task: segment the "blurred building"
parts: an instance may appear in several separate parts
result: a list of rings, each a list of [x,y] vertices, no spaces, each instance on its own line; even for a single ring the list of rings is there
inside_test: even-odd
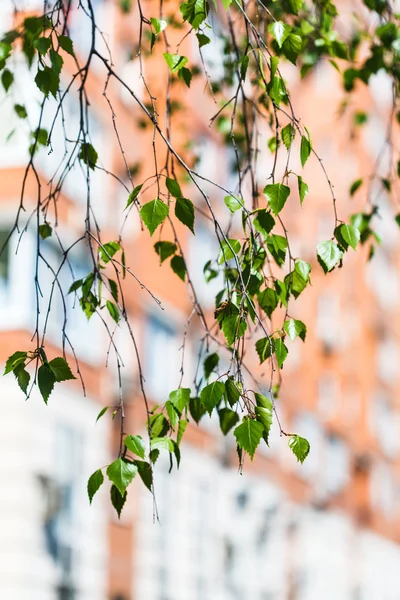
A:
[[[149,492],[137,481],[131,486],[121,520],[117,520],[104,488],[89,507],[85,485],[90,474],[116,456],[119,423],[106,416],[94,423],[101,407],[116,405],[117,373],[112,359],[105,369],[107,342],[100,322],[86,320],[69,295],[66,308],[56,292],[48,319],[47,354],[52,357],[62,354],[60,329],[67,311],[68,357],[74,365],[73,348],[85,381],[86,397],[78,382],[64,384],[51,395],[48,407],[35,395],[26,403],[11,374],[0,380],[2,407],[0,423],[0,476],[4,487],[0,499],[0,597],[9,600],[392,600],[400,599],[399,420],[399,238],[388,197],[379,190],[377,229],[385,238],[373,261],[367,264],[367,249],[346,256],[344,268],[325,277],[315,258],[315,244],[332,236],[333,216],[329,186],[317,160],[310,160],[303,175],[311,190],[301,210],[294,197],[284,219],[292,239],[292,253],[312,264],[312,285],[297,302],[292,315],[308,324],[306,345],[296,340],[285,365],[279,410],[286,429],[308,437],[312,451],[303,466],[298,465],[277,430],[272,431],[270,448],[263,448],[253,463],[246,459],[243,475],[238,473],[232,436],[222,439],[217,422],[204,416],[201,427],[189,424],[180,471],[169,474],[169,461],[160,456],[155,472],[156,507]],[[334,183],[340,219],[364,207],[363,191],[349,199],[349,184],[371,171],[384,140],[391,99],[387,83],[378,73],[369,90],[360,88],[356,101],[339,120],[337,112],[343,97],[338,74],[324,62],[301,83],[294,68],[286,66],[297,111],[311,131],[314,144]],[[141,232],[138,217],[132,211],[124,225],[128,266],[162,303],[163,311],[133,278],[126,281],[126,301],[151,400],[160,403],[179,384],[183,333],[191,308],[185,285],[165,265],[160,266],[148,234]],[[0,259],[0,361],[15,351],[35,348],[30,338],[35,328],[37,291],[34,286],[36,238],[28,219],[36,201],[37,188],[33,178],[28,178],[23,224]],[[0,244],[14,223],[28,151],[29,135],[39,113],[35,85],[18,55],[11,59],[18,77],[13,97],[1,91],[0,146]],[[185,94],[193,108],[172,133],[175,142],[184,142],[189,131],[198,172],[231,188],[231,155],[208,125],[215,108],[199,80],[188,91],[182,81],[172,91],[173,97]],[[141,111],[128,93],[111,83],[107,91],[115,112],[115,123],[136,185],[153,174],[151,135],[141,125]],[[144,103],[148,100],[136,61],[131,60],[138,29],[135,12],[122,17],[116,2],[95,0],[99,24],[112,51],[116,67]],[[126,185],[130,185],[112,126],[110,108],[103,94],[104,72],[98,60],[89,82],[92,108],[91,135],[102,166],[110,165]],[[126,191],[102,170],[95,170],[90,191],[104,240],[114,240],[125,219]],[[212,232],[199,215],[197,236],[182,231],[189,272],[202,304],[212,312],[216,287],[203,285],[202,265],[218,253]],[[86,208],[85,176],[77,167],[66,180],[59,216],[59,237],[67,244],[79,237]],[[130,337],[122,329],[115,338],[124,360],[123,387],[127,405],[127,432],[144,432],[144,412],[138,388],[138,370]],[[63,128],[58,123],[51,155],[43,148],[38,156],[41,181],[45,188],[63,153]],[[85,56],[91,36],[76,6],[70,24],[77,54]],[[194,326],[186,342],[184,376],[190,386],[195,372],[199,330]],[[82,242],[69,256],[74,280],[88,273],[87,250]],[[145,63],[145,77],[159,99],[166,93],[157,71],[158,52]],[[72,138],[79,116],[73,91],[64,103],[65,119]],[[46,298],[52,286],[51,270],[41,267],[41,326],[47,314]],[[63,257],[51,237],[42,244],[47,263],[57,270]],[[0,28],[5,31],[13,25],[12,2],[0,3]],[[370,116],[363,128],[355,128],[353,116],[356,110],[367,110]],[[260,157],[260,183],[272,165],[267,149]],[[15,102],[26,104],[29,120],[18,120],[13,107]],[[66,264],[59,273],[66,290],[73,280]],[[209,69],[220,69],[219,57],[205,54]],[[26,10],[38,10],[43,2],[25,0]],[[186,41],[185,55],[194,55],[195,48]]]

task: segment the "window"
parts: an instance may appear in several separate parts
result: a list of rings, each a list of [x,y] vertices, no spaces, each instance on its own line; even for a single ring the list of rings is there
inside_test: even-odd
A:
[[[179,380],[179,374],[181,354],[179,350],[181,342],[178,337],[176,328],[155,316],[151,316],[146,324],[145,355],[145,376],[147,388],[155,401],[166,400],[170,392],[178,387]]]
[[[339,345],[338,323],[340,322],[340,312],[339,297],[332,289],[320,295],[318,301],[316,331],[318,337],[323,343],[326,351],[329,352]]]
[[[331,372],[326,372],[319,378],[318,385],[318,407],[322,414],[327,418],[332,417],[336,414],[340,407],[340,398],[341,392],[339,379],[335,373]]]
[[[221,280],[220,275],[207,283],[205,277],[203,270],[206,263],[210,260],[215,261],[219,253],[219,247],[215,235],[205,225],[201,223],[196,230],[196,235],[190,238],[189,257],[189,268],[195,289],[200,302],[210,307],[214,305],[216,294],[221,290]]]
[[[350,454],[347,444],[341,439],[336,436],[331,435],[328,438],[324,454],[322,480],[322,487],[325,492],[331,495],[340,493],[349,480]]]

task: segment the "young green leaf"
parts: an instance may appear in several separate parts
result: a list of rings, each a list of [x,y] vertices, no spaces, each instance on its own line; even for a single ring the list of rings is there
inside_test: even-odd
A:
[[[79,156],[78,154],[79,159],[83,161],[90,169],[94,170],[96,166],[98,158],[98,154],[94,147],[89,143],[82,143],[80,149]]]
[[[243,201],[242,201],[234,196],[230,195],[224,197],[224,202],[231,212],[234,213],[239,210],[243,207]]]
[[[165,53],[163,53],[163,55],[171,72],[174,73],[178,71],[184,67],[188,61],[187,57],[175,54]]]
[[[317,245],[317,255],[325,273],[331,271],[342,258],[343,257],[343,253],[335,242],[331,240],[322,242]]]
[[[166,186],[168,190],[173,197],[178,198],[183,196],[181,189],[178,182],[175,180],[167,177],[166,180]]]
[[[168,205],[161,201],[161,200],[157,198],[143,205],[140,211],[140,215],[145,225],[148,229],[152,236],[158,226],[162,224],[168,215],[169,213],[169,209]]]
[[[228,243],[223,239],[221,243],[221,248],[218,260],[218,264],[222,264],[226,261],[227,262],[240,252],[241,246],[240,241],[235,239],[228,239]]]
[[[181,419],[179,422],[178,428],[177,439],[177,445],[180,446],[180,444],[184,435],[188,422],[189,421]]]
[[[180,388],[171,392],[169,396],[169,400],[174,407],[178,410],[179,414],[182,414],[183,411],[189,403],[190,397],[190,388]]]
[[[56,382],[60,382],[63,381],[77,379],[72,373],[70,368],[66,360],[62,357],[58,357],[50,361],[48,364],[54,376]]]
[[[264,194],[267,199],[272,212],[276,215],[282,210],[290,193],[290,188],[287,186],[280,183],[274,184],[268,184],[264,189]]]
[[[127,203],[125,209],[127,209],[131,204],[135,202],[143,186],[143,184],[140,184],[133,189],[128,198]]]
[[[225,390],[225,386],[223,382],[215,381],[203,388],[200,395],[200,399],[203,405],[211,416],[213,409],[214,409],[221,400]]]
[[[300,153],[301,163],[303,167],[304,167],[310,155],[311,151],[311,144],[308,138],[304,136],[302,136],[301,141]]]
[[[71,39],[67,36],[60,35],[59,37],[58,35],[58,42],[59,44],[62,49],[73,57],[75,56],[73,47],[73,43]]]
[[[269,432],[272,425],[273,415],[273,406],[272,402],[268,397],[258,393],[255,393],[256,405],[255,409],[256,419],[258,421],[263,425],[264,431],[263,437],[268,445]]]
[[[275,39],[280,49],[284,42],[290,33],[291,29],[290,25],[284,23],[280,21],[275,21],[268,26],[268,29]]]
[[[145,458],[145,454],[146,450],[145,444],[141,436],[129,435],[125,437],[124,444],[128,450],[129,450],[134,454],[138,456],[143,459]]]
[[[150,21],[154,29],[155,34],[157,35],[164,31],[167,26],[167,22],[164,20],[151,17]]]
[[[43,240],[46,239],[52,235],[52,228],[50,224],[46,222],[46,223],[43,224],[39,226],[39,234],[40,236]]]
[[[156,252],[160,258],[160,264],[166,260],[166,259],[175,254],[177,250],[177,245],[171,242],[167,241],[158,241],[154,246]]]
[[[287,347],[286,346],[281,338],[274,339],[275,354],[279,368],[282,368],[283,364],[287,357],[288,353]]]
[[[153,478],[153,474],[151,465],[147,462],[139,460],[135,460],[134,463],[138,470],[139,475],[142,481],[147,488],[152,492]]]
[[[226,381],[225,384],[225,392],[226,398],[231,407],[235,406],[240,397],[241,393],[237,386],[237,385],[234,380],[233,377],[229,376]]]
[[[295,135],[295,130],[292,124],[290,123],[289,123],[282,129],[281,133],[281,137],[284,144],[288,151],[290,148]]]
[[[108,406],[106,406],[102,408],[98,415],[96,419],[96,424],[103,415],[104,417],[104,415],[110,407]]]
[[[194,211],[194,206],[192,202],[188,199],[180,197],[176,199],[175,206],[175,213],[176,217],[194,233],[194,222],[195,218]]]
[[[361,186],[363,182],[363,179],[357,179],[351,184],[350,191],[350,196],[353,196],[356,192]]]
[[[223,434],[226,435],[236,424],[239,420],[238,414],[232,410],[228,408],[223,408],[218,411],[219,420],[220,422],[220,427]]]
[[[219,363],[219,355],[216,353],[212,353],[205,358],[203,365],[205,378],[208,379],[212,372],[215,370]]]
[[[255,347],[260,360],[260,365],[271,356],[275,350],[274,341],[272,338],[265,337],[257,341]]]
[[[56,377],[48,364],[43,364],[38,370],[38,382],[39,390],[42,396],[45,403],[47,404],[50,395],[54,388],[54,385],[56,381]]]
[[[170,452],[171,453],[173,453],[175,449],[175,445],[174,441],[170,438],[164,437],[158,437],[160,438],[155,438],[151,440],[150,444],[151,450],[157,450],[164,449]]]
[[[122,497],[125,493],[127,488],[132,481],[136,475],[138,470],[135,465],[121,458],[119,458],[108,466],[106,472],[109,479],[117,488]]]
[[[259,232],[266,238],[275,225],[275,221],[271,214],[269,210],[263,209],[257,210],[257,215],[253,222],[254,228]]]
[[[298,188],[300,200],[300,204],[302,205],[304,200],[308,194],[309,190],[308,184],[304,182],[301,176],[298,176]]]
[[[240,425],[233,431],[239,447],[246,451],[252,459],[258,446],[264,431],[264,426],[259,422],[253,419],[246,418],[241,425]]]
[[[3,85],[5,91],[7,93],[14,81],[14,77],[13,73],[9,70],[8,69],[4,69],[1,76],[2,85]]]
[[[176,255],[171,259],[170,264],[172,269],[175,274],[183,281],[185,281],[187,271],[185,262],[182,256],[178,255]]]
[[[270,319],[272,314],[278,305],[278,298],[275,290],[271,288],[267,288],[258,294],[258,300],[260,307],[267,315]]]
[[[289,440],[289,446],[299,462],[303,463],[309,453],[310,449],[310,445],[308,440],[297,435],[292,435]]]
[[[118,324],[120,319],[119,309],[118,308],[115,303],[114,303],[109,300],[106,301],[106,306],[109,313],[113,320]]]
[[[30,379],[30,375],[28,371],[25,370],[24,365],[25,364],[21,363],[13,370],[14,374],[17,379],[17,382],[21,390],[26,394]]]
[[[91,504],[94,496],[97,492],[103,483],[104,481],[104,477],[102,472],[100,468],[99,470],[95,471],[90,477],[88,481],[87,488],[90,504]]]
[[[360,233],[359,229],[351,225],[343,224],[340,228],[340,232],[347,244],[353,248],[353,250],[356,250],[357,245],[360,240]]]
[[[14,353],[7,359],[4,374],[2,375],[5,375],[9,373],[15,369],[19,364],[24,363],[27,357],[27,352],[18,351]]]
[[[20,104],[15,104],[14,106],[14,110],[17,115],[20,119],[26,119],[28,115],[27,116],[27,112],[25,106]]]
[[[222,324],[222,330],[226,339],[228,346],[231,346],[235,340],[243,336],[247,329],[247,322],[240,317],[236,315],[232,315],[223,319]]]
[[[127,492],[125,491],[122,495],[117,487],[118,486],[112,485],[111,488],[110,492],[111,502],[117,513],[119,519],[121,514],[121,513],[126,501],[127,497]]]
[[[295,65],[299,54],[301,53],[302,47],[302,38],[296,34],[290,33],[285,40],[282,47],[282,51],[286,58]]]
[[[203,416],[207,413],[203,405],[198,397],[193,397],[195,398],[191,398],[189,404],[189,408],[190,414],[196,423],[198,424]]]
[[[302,321],[294,319],[290,319],[284,322],[284,329],[287,334],[292,342],[298,337],[304,342],[305,340],[307,330],[305,325]]]

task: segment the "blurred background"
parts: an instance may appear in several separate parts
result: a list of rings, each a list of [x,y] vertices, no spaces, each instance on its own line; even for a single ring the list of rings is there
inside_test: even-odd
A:
[[[378,206],[373,225],[383,241],[369,262],[369,247],[347,254],[343,268],[326,277],[315,258],[315,244],[330,237],[334,221],[329,186],[317,160],[310,160],[303,174],[311,189],[302,209],[296,201],[284,210],[284,220],[292,240],[292,253],[312,264],[312,284],[296,302],[293,315],[308,323],[307,341],[295,340],[284,367],[279,410],[285,430],[298,432],[310,441],[312,451],[303,465],[298,465],[278,430],[272,430],[270,447],[260,448],[254,462],[247,461],[239,475],[233,435],[222,438],[217,420],[204,416],[199,427],[190,422],[183,447],[181,469],[169,474],[169,461],[161,455],[155,470],[156,508],[151,494],[137,481],[131,486],[121,520],[117,519],[104,485],[90,507],[86,491],[88,476],[114,456],[119,444],[119,422],[106,415],[95,423],[100,408],[117,404],[117,373],[112,361],[105,367],[108,342],[100,321],[86,319],[68,296],[68,334],[75,350],[86,385],[86,397],[77,381],[64,384],[54,391],[47,407],[37,393],[26,402],[12,375],[0,379],[1,414],[0,423],[0,599],[9,600],[398,600],[400,596],[399,344],[400,326],[399,264],[400,239],[391,204],[379,179],[387,173],[385,141],[392,100],[391,84],[379,72],[345,104],[340,76],[327,61],[322,61],[302,81],[293,65],[283,67],[297,113],[308,127],[334,187],[341,219],[365,209],[367,200]],[[184,329],[192,308],[185,285],[166,265],[160,265],[147,232],[142,232],[136,212],[125,219],[126,191],[100,168],[92,175],[92,199],[104,239],[115,239],[123,224],[128,265],[163,304],[163,311],[133,279],[128,284],[127,304],[151,402],[163,402],[179,382]],[[28,153],[29,137],[39,114],[38,93],[22,59],[16,52],[12,59],[17,78],[12,93],[0,92],[0,242],[5,239],[15,220]],[[36,317],[34,280],[35,229],[28,224],[22,237],[16,231],[0,260],[0,359],[3,363],[13,351],[30,348]],[[194,81],[189,91],[181,81],[172,92],[185,104],[174,133],[176,140],[189,138],[197,171],[233,190],[232,154],[208,122],[217,110],[202,81]],[[116,69],[146,103],[146,93],[133,52],[138,34],[136,8],[124,16],[114,0],[94,0],[98,22],[112,51]],[[129,95],[111,83],[108,92],[135,186],[153,173],[151,135],[143,125],[141,111]],[[113,128],[110,110],[103,94],[105,75],[99,60],[90,79],[91,133],[101,164],[124,177],[124,167]],[[197,236],[182,232],[189,271],[203,307],[212,314],[218,281],[205,285],[202,269],[207,259],[213,259],[219,251],[207,220],[197,215]],[[131,340],[122,327],[115,337],[124,361],[123,380],[128,432],[145,434],[144,410],[138,388],[138,371]],[[76,167],[65,181],[58,227],[59,237],[68,244],[79,236],[86,209],[85,174]],[[50,155],[46,147],[36,157],[42,185],[47,185],[63,154],[64,133],[60,122]],[[47,354],[61,356],[62,301],[55,295],[48,323]],[[91,31],[76,2],[69,20],[77,55],[88,53]],[[196,366],[201,329],[193,323],[186,340],[184,380],[191,384]],[[164,95],[160,57],[156,50],[143,69],[156,98]],[[65,120],[72,139],[80,117],[74,90],[64,101]],[[77,245],[71,257],[75,280],[88,274],[88,259],[84,243]],[[274,160],[267,147],[268,131],[260,142],[259,175],[263,185]],[[0,33],[14,27],[14,1],[0,1]],[[51,237],[42,244],[47,261],[57,269],[62,258],[58,246]],[[209,73],[218,74],[222,55],[206,46],[204,54]],[[40,274],[44,308],[52,285],[52,276],[42,265]],[[26,192],[27,220],[38,191],[30,178]],[[42,9],[41,1],[27,0],[18,5],[28,13]],[[28,108],[28,119],[19,119],[13,107],[16,102]],[[361,177],[368,182],[350,197],[349,187]],[[224,200],[212,191],[216,210],[225,215]],[[65,267],[60,276],[67,290],[73,279]],[[195,61],[196,47],[188,41],[184,53]],[[348,2],[349,15],[358,5]]]

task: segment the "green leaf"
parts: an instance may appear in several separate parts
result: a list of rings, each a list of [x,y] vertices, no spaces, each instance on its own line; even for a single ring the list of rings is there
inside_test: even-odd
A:
[[[113,485],[112,484],[110,492],[111,502],[117,513],[119,519],[121,514],[121,513],[126,501],[127,497],[127,493],[125,490],[125,494],[121,494],[117,486]]]
[[[117,283],[113,280],[109,278],[108,277],[108,281],[110,289],[111,294],[114,299],[117,304],[118,302],[118,287]]]
[[[209,9],[208,4],[206,0],[189,0],[180,4],[180,11],[182,15],[184,21],[188,21],[193,28],[196,29],[203,23],[207,16]]]
[[[179,422],[178,428],[177,439],[177,445],[179,446],[181,442],[187,426],[188,422],[187,420],[182,420],[182,418]]]
[[[268,26],[269,32],[273,35],[279,47],[282,48],[282,45],[289,35],[291,31],[291,26],[280,21],[276,21]]]
[[[175,205],[175,213],[176,217],[194,233],[194,221],[195,217],[194,214],[194,206],[192,202],[188,199],[184,198],[177,198]]]
[[[236,424],[239,420],[238,414],[232,410],[228,408],[223,408],[218,411],[219,420],[220,422],[220,428],[225,436]]]
[[[38,383],[39,389],[45,403],[47,404],[49,396],[53,390],[56,378],[52,370],[48,364],[43,364],[38,370]]]
[[[35,48],[39,53],[39,54],[44,55],[48,52],[51,46],[51,38],[41,37],[39,38],[32,43]]]
[[[206,411],[203,405],[198,397],[194,397],[196,398],[191,398],[189,404],[189,410],[192,417],[197,424],[199,423],[201,419],[206,413]]]
[[[282,339],[278,338],[274,340],[275,352],[275,354],[279,368],[282,368],[283,364],[287,357],[288,353],[287,347],[285,345]]]
[[[238,210],[240,210],[243,206],[243,201],[242,201],[234,196],[229,195],[224,197],[224,202],[231,212],[234,213]]]
[[[75,56],[73,47],[73,43],[71,39],[67,36],[60,35],[59,37],[58,35],[58,42],[60,46],[63,50],[69,54],[74,57]]]
[[[283,43],[282,50],[286,58],[296,66],[297,56],[301,53],[302,45],[302,39],[299,35],[290,33]]]
[[[48,133],[46,129],[42,128],[39,128],[35,130],[36,131],[32,134],[35,139],[36,139],[38,144],[45,146],[48,144]]]
[[[134,463],[138,470],[139,475],[141,478],[144,485],[148,488],[150,492],[152,491],[153,479],[153,474],[151,466],[148,462],[146,462],[139,460],[135,460]]]
[[[171,72],[174,73],[178,71],[184,67],[188,61],[187,57],[175,54],[165,53],[163,53],[163,55]]]
[[[317,245],[317,255],[325,273],[331,271],[342,258],[343,257],[343,253],[335,242],[331,240],[322,242]]]
[[[47,98],[50,92],[56,99],[57,92],[59,88],[60,80],[59,74],[52,68],[45,66],[43,69],[39,69],[36,75],[35,80],[36,85],[43,94]]]
[[[350,196],[353,196],[356,192],[361,186],[363,182],[363,179],[356,179],[352,184],[350,188]]]
[[[88,481],[87,488],[90,504],[91,504],[94,496],[97,492],[103,483],[104,481],[104,477],[102,472],[100,468],[99,470],[95,471],[90,477]]]
[[[185,262],[182,256],[178,255],[176,255],[171,259],[170,264],[173,271],[182,281],[185,281],[187,271]]]
[[[66,360],[61,357],[57,357],[50,361],[48,364],[54,376],[56,382],[61,382],[63,381],[77,379],[72,373],[70,368]]]
[[[304,343],[305,339],[307,330],[305,325],[302,321],[294,319],[290,319],[284,322],[284,329],[287,334],[292,342],[299,336]]]
[[[169,400],[173,406],[177,409],[181,415],[183,411],[189,403],[190,397],[190,388],[180,388],[171,392],[169,396]]]
[[[300,204],[302,205],[304,200],[308,194],[309,190],[308,184],[304,182],[301,176],[298,176],[298,187],[300,200]]]
[[[282,266],[286,259],[286,252],[288,244],[286,238],[282,236],[273,234],[267,238],[267,249],[271,254],[278,265],[278,266]]]
[[[77,281],[73,282],[69,289],[68,294],[73,292],[81,288],[83,281],[82,279],[78,280],[75,280]]]
[[[248,418],[233,431],[239,447],[246,451],[252,459],[258,446],[264,431],[264,428],[262,424],[255,420]]]
[[[235,239],[228,239],[229,244],[224,240],[221,241],[221,248],[218,260],[218,264],[223,264],[226,260],[226,262],[233,258],[240,252],[241,246],[240,241]]]
[[[6,61],[10,54],[12,50],[12,45],[6,42],[0,42],[0,62],[5,61]]]
[[[308,440],[297,435],[292,435],[289,441],[289,446],[299,462],[303,463],[309,453],[310,449],[310,445]]]
[[[258,393],[255,393],[256,405],[255,409],[256,419],[258,421],[261,423],[264,429],[264,433],[263,437],[268,445],[269,432],[272,425],[273,417],[273,406],[272,402],[268,397]]]
[[[104,263],[108,263],[111,259],[121,248],[120,244],[118,242],[112,241],[107,243],[106,243],[101,246],[99,246],[99,254]]]
[[[178,77],[186,83],[187,87],[191,88],[190,87],[191,82],[192,78],[192,74],[191,70],[185,67],[182,67],[178,72]]]
[[[177,250],[177,245],[174,243],[167,241],[159,241],[161,242],[157,242],[154,246],[156,253],[159,255],[160,259],[160,264],[175,253]]]
[[[246,75],[250,60],[249,54],[248,56],[247,54],[241,59],[240,64],[240,77],[243,82],[246,78]]]
[[[124,443],[127,449],[131,451],[134,454],[138,456],[143,459],[145,458],[145,453],[146,451],[145,444],[141,436],[129,435],[125,437]]]
[[[30,375],[28,371],[26,371],[24,367],[24,363],[20,363],[14,370],[14,375],[16,376],[18,384],[21,390],[26,394],[30,379]]]
[[[253,222],[253,224],[256,230],[266,237],[270,233],[273,228],[275,224],[275,220],[274,219],[269,211],[265,209],[257,210],[257,215]]]
[[[118,308],[115,303],[114,303],[109,300],[106,301],[106,306],[109,313],[113,320],[118,324],[120,317]]]
[[[290,188],[287,186],[280,183],[274,184],[268,184],[264,189],[264,194],[267,199],[272,212],[276,215],[282,210],[290,193]]]
[[[301,141],[300,153],[301,163],[303,167],[304,167],[310,155],[311,151],[311,144],[308,138],[304,136],[302,136]]]
[[[219,355],[216,353],[212,353],[205,358],[203,365],[205,378],[208,379],[212,372],[215,370],[219,363]]]
[[[227,400],[231,407],[235,406],[240,397],[241,393],[237,386],[237,385],[234,380],[233,377],[229,376],[226,381],[225,384],[225,392]]]
[[[108,466],[106,472],[109,479],[116,487],[122,496],[125,494],[127,488],[130,484],[136,475],[138,470],[135,465],[121,458],[119,458]]]
[[[234,341],[239,338],[243,336],[247,329],[247,324],[245,320],[236,315],[232,315],[224,318],[222,322],[222,330],[229,346],[233,345]]]
[[[203,47],[205,45],[209,44],[211,41],[211,39],[207,36],[201,33],[197,33],[196,36],[198,40],[199,46],[199,48]]]
[[[19,118],[22,119],[26,119],[28,115],[27,116],[27,112],[25,106],[20,104],[15,104],[14,106],[14,110]]]
[[[266,360],[271,357],[274,351],[274,339],[266,337],[257,341],[255,347],[260,360],[260,365]]]
[[[110,407],[108,406],[106,406],[102,408],[98,415],[96,419],[96,424],[103,415],[104,417],[104,415]]]
[[[1,76],[2,85],[3,85],[5,91],[8,92],[9,88],[10,88],[14,81],[14,77],[13,73],[9,70],[8,69],[4,69]]]
[[[182,197],[183,195],[180,187],[178,182],[175,180],[167,177],[166,180],[166,186],[171,195],[175,197],[176,198]]]
[[[161,201],[161,200],[157,198],[143,205],[140,211],[140,215],[145,225],[148,229],[152,236],[158,226],[162,224],[168,215],[169,213],[169,209],[168,205]]]
[[[267,288],[258,294],[258,300],[259,304],[262,309],[268,316],[270,319],[272,314],[278,305],[278,298],[274,289]]]
[[[94,170],[97,163],[98,158],[98,154],[94,147],[89,143],[82,143],[80,149],[79,155],[79,159],[83,161],[90,169]]]
[[[164,20],[151,17],[150,21],[154,29],[155,34],[157,35],[164,31],[167,26],[167,22]]]
[[[281,137],[284,144],[288,151],[290,148],[295,135],[295,130],[292,124],[290,123],[289,123],[282,129],[281,133]]]
[[[15,369],[18,365],[24,363],[27,357],[27,352],[17,351],[14,353],[7,359],[4,374],[2,375],[5,375],[9,373]]]
[[[168,421],[162,413],[151,416],[149,420],[150,430],[150,436],[153,438],[157,438],[166,434],[170,429]]]
[[[165,402],[165,406],[170,423],[172,428],[174,429],[178,423],[179,422],[180,414],[174,406],[170,401]]]
[[[39,226],[39,234],[40,236],[43,240],[49,237],[51,237],[52,233],[52,228],[50,224],[46,222],[46,223],[43,224]]]
[[[340,228],[341,234],[346,242],[355,250],[356,250],[357,245],[360,240],[360,233],[359,229],[351,225],[343,224]]]
[[[157,450],[164,449],[170,452],[171,453],[173,453],[175,449],[175,445],[173,440],[171,438],[163,437],[158,437],[160,438],[155,438],[151,440],[150,444],[151,450]]]
[[[291,13],[297,15],[303,3],[303,0],[288,0],[288,2],[290,9]]]
[[[137,198],[143,186],[143,184],[140,184],[133,189],[128,198],[127,203],[125,209],[129,207]]]
[[[203,405],[211,416],[213,410],[221,400],[225,390],[225,386],[223,382],[215,381],[203,388],[200,395],[200,399]]]

